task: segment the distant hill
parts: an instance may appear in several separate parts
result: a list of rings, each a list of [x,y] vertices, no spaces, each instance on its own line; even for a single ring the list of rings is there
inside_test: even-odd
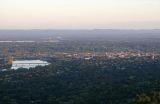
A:
[[[160,29],[146,30],[119,30],[107,29],[103,29],[85,30],[44,30],[35,29],[31,30],[0,30],[0,40],[38,40],[49,37],[63,37],[65,39],[99,39],[109,39],[107,40],[115,39],[119,40],[120,39],[142,39],[153,38],[155,39],[160,38]]]

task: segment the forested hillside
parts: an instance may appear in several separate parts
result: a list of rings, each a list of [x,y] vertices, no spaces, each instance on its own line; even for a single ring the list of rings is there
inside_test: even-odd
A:
[[[51,65],[44,67],[37,67],[34,69],[27,70],[25,69],[21,69],[14,71],[0,72],[0,104],[159,104],[160,102],[160,58],[155,59],[147,58],[130,58],[122,59],[103,59],[81,60],[57,60],[53,61]]]

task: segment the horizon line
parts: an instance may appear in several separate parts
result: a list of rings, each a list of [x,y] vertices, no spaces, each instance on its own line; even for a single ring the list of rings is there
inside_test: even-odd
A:
[[[52,28],[54,29],[49,28],[47,29],[48,28],[44,29],[39,29],[41,28],[37,29],[39,28],[35,29],[34,28],[32,29],[1,29],[0,27],[0,30],[160,30],[160,28],[158,29],[159,28],[147,29],[117,29],[119,28],[116,29],[112,28],[114,29],[110,28],[100,28],[86,29],[64,29],[66,28],[62,29],[56,29]]]

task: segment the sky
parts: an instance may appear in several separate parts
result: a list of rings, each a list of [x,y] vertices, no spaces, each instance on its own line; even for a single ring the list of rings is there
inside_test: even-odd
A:
[[[0,0],[0,29],[160,29],[160,0]]]

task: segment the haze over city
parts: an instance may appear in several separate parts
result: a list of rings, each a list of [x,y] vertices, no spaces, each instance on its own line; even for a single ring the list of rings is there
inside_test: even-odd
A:
[[[0,0],[0,104],[160,104],[160,0]]]
[[[160,1],[158,0],[0,0],[0,29],[96,29],[94,28],[103,29],[159,29],[160,27]]]

